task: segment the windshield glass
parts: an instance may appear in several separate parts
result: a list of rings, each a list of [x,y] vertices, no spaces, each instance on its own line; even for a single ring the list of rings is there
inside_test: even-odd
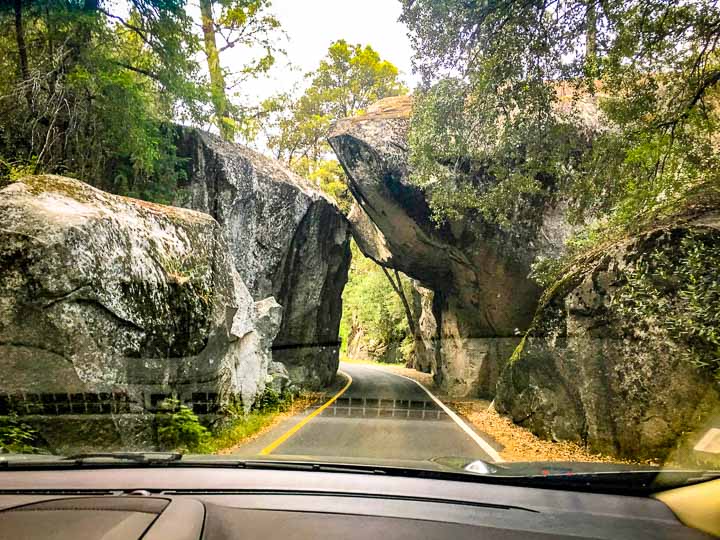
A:
[[[169,0],[20,0],[0,6],[0,458],[25,462],[72,455],[74,464],[106,459],[112,464],[234,460],[311,461],[501,476],[531,476],[720,469],[720,7],[709,1],[460,2],[455,0]]]

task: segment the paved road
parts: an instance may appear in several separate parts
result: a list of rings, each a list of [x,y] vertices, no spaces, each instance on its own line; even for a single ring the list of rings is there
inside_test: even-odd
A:
[[[493,461],[491,457],[442,410],[422,388],[413,381],[380,369],[356,364],[341,364],[341,370],[350,375],[353,381],[347,391],[330,406],[272,451],[272,454],[290,455],[415,460],[454,456]]]

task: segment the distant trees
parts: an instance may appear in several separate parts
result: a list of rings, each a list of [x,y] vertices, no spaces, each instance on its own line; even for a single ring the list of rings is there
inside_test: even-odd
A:
[[[662,2],[651,0],[572,0],[560,2],[469,2],[462,0],[404,0],[403,20],[410,28],[416,52],[415,63],[423,76],[423,90],[418,92],[410,142],[414,183],[426,190],[438,220],[477,211],[486,218],[505,224],[526,197],[538,193],[568,197],[576,219],[582,223],[585,216],[604,216],[619,227],[629,227],[685,206],[690,198],[718,195],[720,157],[717,144],[720,23],[720,8],[712,1]]]
[[[387,362],[407,362],[413,354],[413,344],[414,329],[409,328],[409,324],[415,324],[412,315],[406,314],[401,295],[394,290],[397,285],[393,280],[384,274],[384,269],[362,255],[354,241],[352,247],[352,260],[349,279],[343,294],[343,316],[341,321],[340,332],[343,342],[343,353],[365,357],[355,359],[375,360]],[[397,277],[405,297],[411,298],[411,283],[407,277],[398,273]]]
[[[266,73],[274,65],[276,55],[282,52],[275,39],[276,35],[280,28],[280,22],[269,12],[270,0],[200,0],[199,4],[201,16],[202,38],[210,80],[210,95],[214,110],[214,122],[223,138],[230,141],[234,140],[237,133],[243,130],[244,116],[242,108],[234,104],[228,95],[229,90],[240,84],[245,80]],[[243,66],[238,73],[226,73],[221,64],[220,57],[223,51],[241,46],[247,51],[259,50],[262,52]],[[233,79],[228,84],[228,75]]]
[[[326,56],[315,71],[305,74],[310,85],[298,99],[284,93],[266,101],[264,105],[266,116],[264,126],[269,146],[276,158],[284,161],[300,174],[313,180],[325,191],[336,199],[345,210],[349,210],[349,199],[344,187],[343,173],[339,164],[332,156],[326,139],[332,123],[339,119],[360,113],[377,100],[406,93],[407,89],[400,81],[398,69],[391,63],[381,59],[378,53],[369,46],[352,45],[343,40],[339,40],[330,45]]]

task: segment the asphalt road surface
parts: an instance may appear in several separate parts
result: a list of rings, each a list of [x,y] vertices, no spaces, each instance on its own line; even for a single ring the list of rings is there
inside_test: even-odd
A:
[[[463,457],[493,461],[492,457],[414,381],[380,369],[356,364],[342,364],[340,369],[352,377],[352,384],[335,402],[270,452],[286,456],[316,456],[410,460],[424,460],[440,457]]]

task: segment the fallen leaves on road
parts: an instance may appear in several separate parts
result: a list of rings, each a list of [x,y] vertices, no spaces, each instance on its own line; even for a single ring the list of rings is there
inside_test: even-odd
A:
[[[505,461],[564,461],[587,462],[625,462],[617,458],[592,453],[575,443],[566,441],[554,442],[541,439],[527,429],[517,425],[507,418],[500,415],[492,408],[490,402],[478,399],[455,400],[439,392],[435,385],[431,374],[423,373],[400,365],[376,364],[380,368],[411,378],[421,383],[440,398],[445,403],[466,419],[476,430],[488,435],[503,448],[499,452]]]
[[[501,456],[507,461],[562,461],[585,462],[619,462],[617,458],[591,453],[577,444],[565,441],[555,442],[540,439],[528,430],[515,424],[507,418],[500,415],[491,407],[489,402],[481,400],[471,400],[469,401],[450,401],[446,403],[460,414],[478,430],[487,434],[503,446]]]

